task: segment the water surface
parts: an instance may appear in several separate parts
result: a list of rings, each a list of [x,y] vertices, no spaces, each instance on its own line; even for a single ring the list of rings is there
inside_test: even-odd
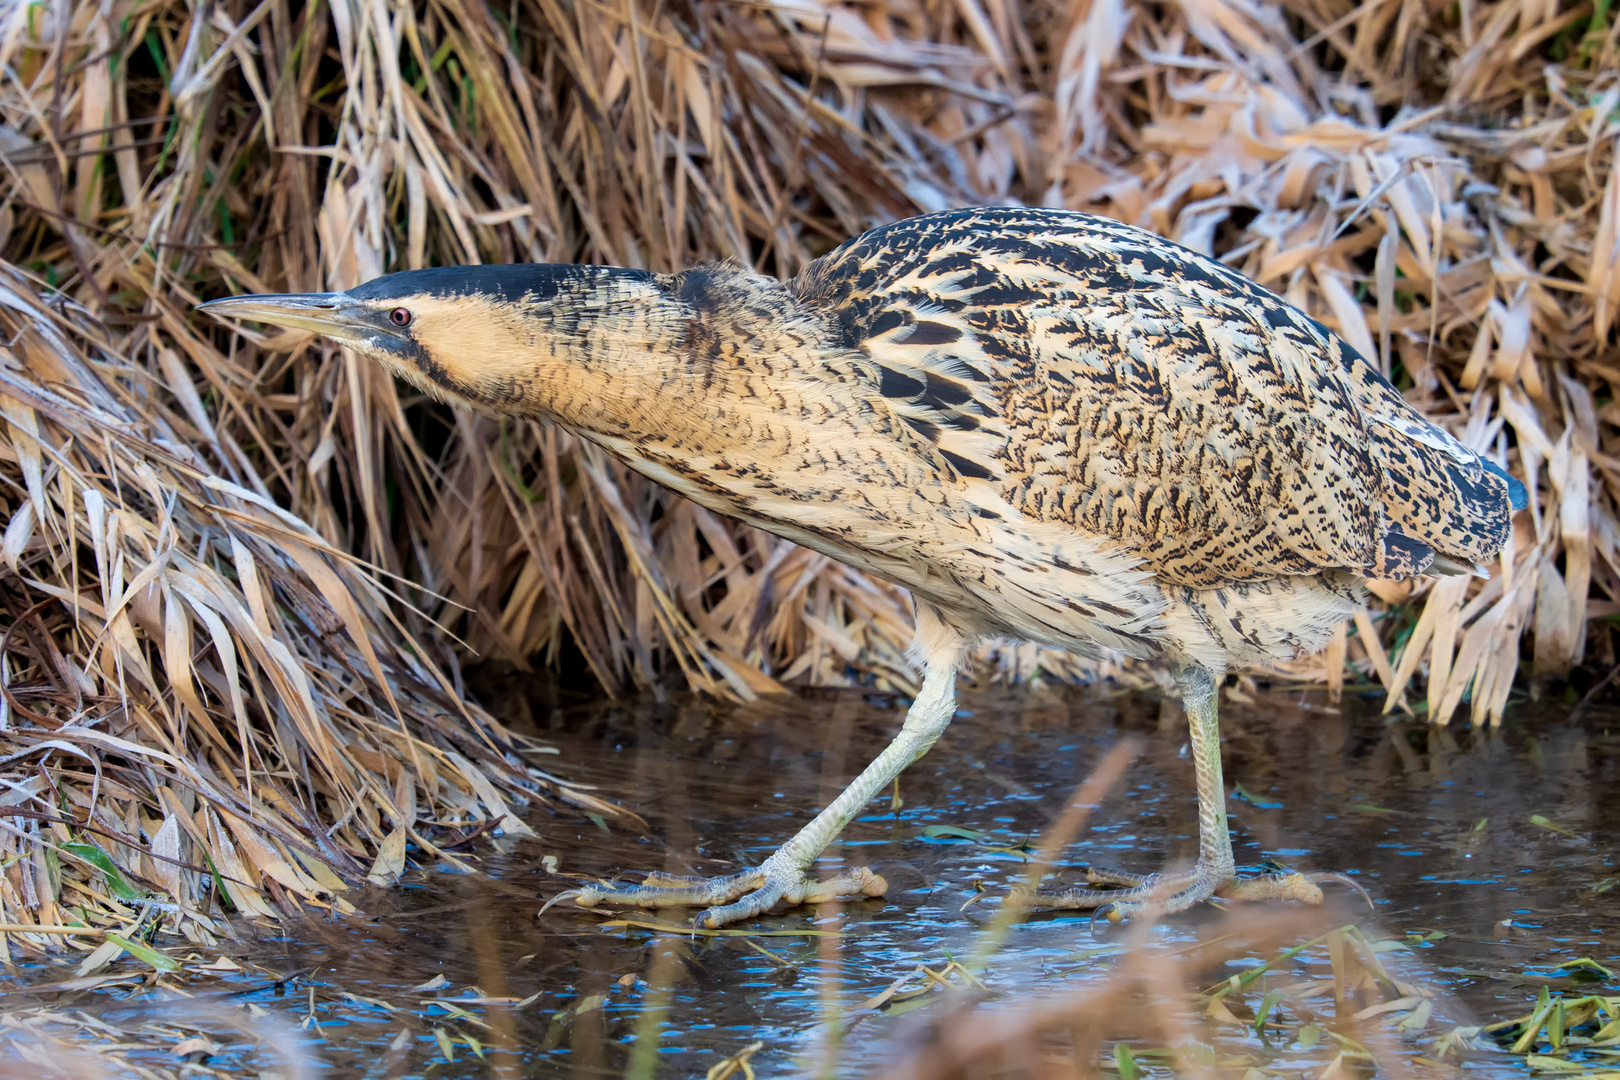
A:
[[[501,711],[559,748],[553,768],[641,816],[646,827],[558,805],[531,815],[538,838],[478,849],[487,878],[417,868],[400,887],[352,897],[365,916],[252,928],[226,949],[246,970],[220,979],[221,1005],[282,1024],[323,1076],[697,1076],[757,1042],[750,1065],[762,1075],[871,1074],[938,1043],[942,1024],[969,1023],[919,975],[879,1008],[861,1006],[921,965],[939,973],[983,943],[1000,895],[1023,874],[1027,852],[1109,748],[1134,736],[1141,750],[1062,859],[1064,869],[1089,861],[1146,872],[1195,858],[1194,783],[1180,708],[1147,695],[1069,689],[968,692],[959,717],[930,754],[903,775],[897,796],[875,800],[823,859],[874,864],[892,883],[888,897],[815,910],[800,907],[744,925],[771,936],[679,937],[625,925],[563,903],[537,918],[540,903],[576,880],[635,869],[714,874],[759,862],[839,790],[898,728],[903,702],[842,692],[740,708],[687,698],[567,706],[506,696]],[[1524,706],[1497,732],[1387,720],[1364,702],[1333,707],[1319,694],[1271,693],[1251,703],[1224,702],[1222,722],[1237,861],[1351,873],[1376,901],[1373,913],[1348,890],[1330,884],[1328,909],[1297,925],[1278,909],[1271,942],[1247,938],[1197,979],[1217,983],[1329,927],[1357,923],[1396,979],[1433,997],[1425,1024],[1398,1032],[1391,1012],[1377,1062],[1387,1072],[1456,1072],[1424,1061],[1447,1030],[1526,1014],[1541,988],[1620,995],[1620,982],[1558,966],[1583,957],[1620,973],[1620,718],[1599,712],[1570,722],[1567,708]],[[1011,1016],[1030,1002],[1109,988],[1130,936],[1063,913],[1037,916],[1012,930],[984,974],[979,1017]],[[1280,1043],[1234,1024],[1193,1033],[1224,1063],[1320,1072],[1343,1044],[1304,1048],[1289,1014]],[[123,989],[58,1003],[135,1027],[162,1022],[153,991]],[[1146,944],[1169,956],[1225,929],[1220,912],[1204,908],[1151,929]],[[223,1030],[208,1065],[228,1074],[278,1068],[271,1050]],[[1525,1060],[1480,1039],[1468,1075],[1530,1076]],[[1114,1012],[1089,1020],[1150,1054],[1160,1034]],[[1294,981],[1333,977],[1325,948],[1279,966]],[[17,972],[21,983],[63,977],[43,963]],[[1335,1017],[1376,1003],[1375,995],[1339,1004]],[[1232,1008],[1239,1022],[1251,1016],[1259,993]],[[1595,1049],[1586,1067],[1620,1066]],[[6,1007],[32,1003],[18,986]]]

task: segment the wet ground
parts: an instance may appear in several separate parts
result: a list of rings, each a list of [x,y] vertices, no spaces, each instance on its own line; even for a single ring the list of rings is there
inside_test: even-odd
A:
[[[1620,997],[1620,716],[1594,713],[1571,722],[1568,705],[1519,708],[1502,731],[1388,722],[1368,703],[1336,708],[1316,694],[1268,694],[1251,703],[1223,703],[1227,781],[1239,864],[1274,860],[1301,869],[1351,873],[1377,902],[1372,914],[1348,889],[1327,885],[1330,905],[1301,923],[1279,909],[1232,939],[1229,953],[1177,971],[1198,990],[1221,984],[1316,934],[1354,922],[1389,970],[1382,992],[1366,979],[1365,991],[1335,1003],[1331,981],[1319,1023],[1308,1005],[1277,1014],[1281,1026],[1255,1033],[1254,1014],[1265,1003],[1235,990],[1223,1019],[1212,1006],[1199,1020],[1203,1027],[1155,1031],[1138,1013],[1095,997],[1118,984],[1131,937],[1080,916],[1043,914],[1011,929],[987,965],[977,963],[997,909],[994,899],[1023,874],[1027,853],[1110,747],[1134,737],[1140,750],[1059,866],[1089,861],[1151,871],[1195,857],[1193,779],[1180,709],[1144,695],[1075,690],[967,694],[958,720],[888,799],[876,800],[824,859],[874,864],[893,884],[888,897],[825,910],[796,909],[745,925],[748,935],[679,937],[561,904],[537,919],[541,899],[571,885],[569,875],[607,876],[623,869],[719,873],[762,859],[854,775],[898,727],[901,712],[893,701],[829,694],[743,710],[692,700],[528,709],[536,732],[558,746],[555,770],[597,786],[646,821],[646,829],[562,808],[535,813],[539,840],[508,844],[482,861],[491,879],[413,870],[400,890],[369,892],[354,899],[367,917],[292,926],[227,949],[247,970],[227,982],[251,992],[217,1003],[278,1028],[308,1058],[317,1076],[700,1076],[757,1042],[750,1067],[764,1075],[870,1075],[980,1025],[1016,1031],[1031,1001],[1065,1000],[1077,1032],[1127,1040],[1152,1076],[1155,1045],[1199,1046],[1197,1053],[1243,1077],[1247,1067],[1316,1076],[1348,1049],[1334,1022],[1394,1000],[1393,1009],[1362,1017],[1358,1035],[1385,1074],[1462,1075],[1455,1064],[1433,1065],[1439,1038],[1459,1024],[1479,1024],[1528,1014],[1541,990]],[[1208,908],[1147,930],[1137,945],[1162,958],[1188,957],[1198,941],[1232,929]],[[227,1030],[201,1062],[231,1074],[290,1070],[271,1051]],[[1283,982],[1300,986],[1338,974],[1346,987],[1343,945],[1308,950],[1276,966]],[[1533,1075],[1524,1052],[1472,1039],[1466,1075]],[[920,964],[955,986],[973,981],[951,968],[959,960],[984,982],[977,1014],[954,1012]],[[126,1026],[154,1003],[84,993],[67,1005]],[[1594,1049],[1560,1062],[1570,1075],[1620,1069],[1620,1050]],[[43,964],[22,973],[22,982],[62,977]],[[270,987],[263,972],[299,977]],[[915,1075],[943,1075],[937,1060]]]

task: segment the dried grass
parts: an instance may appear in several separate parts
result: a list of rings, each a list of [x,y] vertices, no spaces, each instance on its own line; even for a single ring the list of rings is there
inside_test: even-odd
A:
[[[431,408],[352,356],[293,333],[245,341],[194,317],[191,302],[231,291],[345,287],[388,269],[477,261],[597,261],[665,270],[724,255],[785,275],[870,224],[949,205],[1013,200],[1085,208],[1148,226],[1239,267],[1335,327],[1455,433],[1531,482],[1533,501],[1496,578],[1377,588],[1383,604],[1292,677],[1377,682],[1396,706],[1498,721],[1520,670],[1556,678],[1588,656],[1615,661],[1606,617],[1620,612],[1615,321],[1620,317],[1617,33],[1604,4],[1313,0],[1047,3],[587,2],[516,5],[68,0],[0,8],[0,322],[0,510],[5,517],[0,798],[0,918],[55,922],[64,903],[112,902],[105,871],[64,846],[95,838],[115,866],[202,921],[202,853],[237,911],[330,901],[341,881],[397,873],[410,840],[423,852],[558,786],[524,763],[521,741],[462,699],[455,665],[469,653],[583,663],[610,691],[647,686],[677,669],[692,688],[743,699],[789,684],[911,686],[908,601],[900,591],[678,500],[552,429],[497,423]],[[984,676],[1124,676],[1034,647],[988,646]]]

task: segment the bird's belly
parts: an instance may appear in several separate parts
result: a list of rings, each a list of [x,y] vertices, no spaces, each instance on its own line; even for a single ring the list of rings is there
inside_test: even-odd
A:
[[[1331,570],[1315,575],[1286,576],[1205,589],[1186,586],[1165,586],[1170,603],[1165,615],[1165,636],[1178,656],[1217,671],[1230,664],[1264,665],[1314,654],[1324,648],[1335,628],[1354,613],[1355,606],[1365,602],[1365,589],[1359,574]]]
[[[1139,656],[1156,655],[1158,630],[1167,600],[1155,581],[1117,541],[1034,520],[1005,504],[985,485],[971,492],[936,475],[904,476],[887,483],[830,469],[776,470],[769,479],[729,470],[710,470],[642,448],[609,446],[640,472],[715,512],[734,517],[906,589],[947,616],[962,629],[978,636],[1008,636],[1091,654],[1111,650]],[[792,476],[792,489],[775,478]]]
[[[897,485],[870,482],[868,478],[823,469],[777,469],[769,475],[732,466],[715,468],[661,448],[592,433],[586,436],[606,448],[638,472],[711,511],[735,518],[903,587],[915,589],[926,581],[926,570],[919,565],[914,531],[926,532],[937,513],[914,492],[908,494]],[[792,477],[791,485],[776,479],[779,474]]]
[[[999,499],[989,484],[952,484],[937,475],[888,477],[854,476],[835,469],[773,469],[768,476],[731,468],[703,468],[692,460],[608,437],[591,436],[639,472],[712,511],[738,519],[907,589],[973,636],[1006,636],[1092,655],[1111,651],[1144,658],[1167,653],[1220,670],[1228,659],[1251,663],[1285,660],[1313,650],[1349,608],[1350,585],[1310,575],[1244,583],[1219,589],[1199,589],[1159,582],[1128,543],[1030,517]]]

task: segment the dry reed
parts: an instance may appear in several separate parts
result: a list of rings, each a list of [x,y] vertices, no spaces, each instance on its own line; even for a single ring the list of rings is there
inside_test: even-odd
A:
[[[205,934],[211,881],[237,911],[267,913],[285,902],[334,903],[341,883],[398,874],[410,843],[429,858],[530,799],[571,793],[531,764],[525,743],[463,699],[456,665],[470,654],[581,664],[615,693],[678,672],[690,687],[743,700],[788,684],[910,686],[908,601],[900,591],[678,500],[555,430],[449,414],[405,393],[373,367],[305,335],[234,336],[195,317],[191,303],[231,291],[342,288],[389,269],[485,261],[596,261],[666,270],[722,256],[785,275],[868,225],[948,205],[1018,201],[1085,208],[1147,226],[1237,266],[1336,328],[1441,423],[1530,482],[1533,500],[1495,577],[1390,586],[1298,679],[1376,681],[1392,705],[1499,721],[1518,673],[1558,677],[1588,656],[1615,661],[1606,617],[1620,612],[1615,320],[1620,309],[1620,76],[1608,5],[1551,0],[1283,0],[886,3],[537,0],[534,4],[68,0],[0,6],[0,387],[5,636],[0,664],[0,920],[123,919],[118,887],[163,898]],[[1122,676],[1050,651],[991,644],[981,676]]]
[[[1035,975],[1020,993],[950,993],[899,1041],[901,1051],[881,1067],[864,1073],[885,1080],[973,1080],[984,1077],[1096,1080],[1104,1076],[1170,1075],[1198,1078],[1263,1074],[1261,1067],[1319,1077],[1349,1077],[1363,1070],[1404,1080],[1419,1073],[1408,1064],[1416,1049],[1399,1036],[1424,1031],[1434,1013],[1435,991],[1394,974],[1378,956],[1378,946],[1353,925],[1321,932],[1322,913],[1296,908],[1282,915],[1253,909],[1230,911],[1193,946],[1155,947],[1144,930],[1094,978],[1078,978],[1046,988]],[[1233,959],[1252,965],[1241,975],[1230,974]]]

